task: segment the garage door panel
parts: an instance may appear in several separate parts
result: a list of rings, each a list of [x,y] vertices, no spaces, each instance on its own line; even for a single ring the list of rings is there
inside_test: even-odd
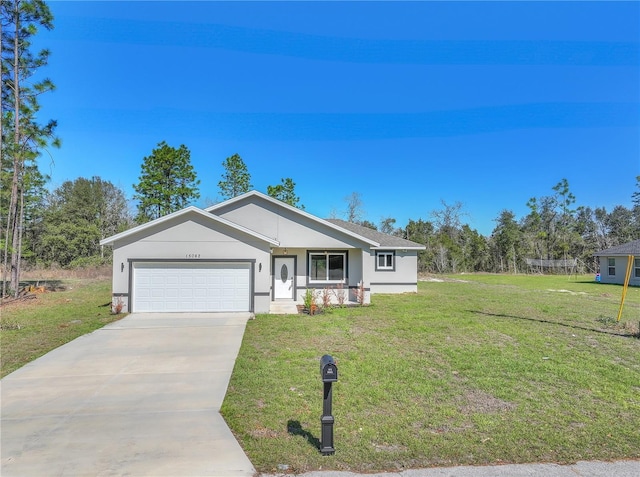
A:
[[[176,288],[167,288],[166,291],[166,295],[165,295],[167,299],[174,299],[178,298],[179,294],[179,290]]]
[[[156,300],[161,298],[165,296],[165,289],[160,287],[154,287],[156,288],[151,288],[150,292],[150,297]]]
[[[133,285],[133,312],[183,312],[250,311],[250,263],[179,263],[145,262],[134,264]]]

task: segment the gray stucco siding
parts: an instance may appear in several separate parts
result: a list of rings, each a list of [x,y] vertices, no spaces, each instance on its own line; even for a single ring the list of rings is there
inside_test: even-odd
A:
[[[272,251],[274,256],[283,256],[296,257],[295,285],[296,289],[295,295],[298,302],[302,302],[307,287],[319,293],[326,288],[334,289],[339,284],[330,282],[326,283],[318,282],[309,282],[309,253],[318,252],[343,252],[347,254],[347,282],[343,284],[346,295],[348,301],[356,302],[355,290],[362,279],[362,270],[363,256],[369,256],[369,252],[365,252],[361,249],[350,249],[344,248],[340,249],[324,248],[319,248],[287,249],[287,255],[283,255],[284,248],[276,248]],[[365,287],[367,291],[366,296],[365,303],[369,303],[368,283],[365,282]]]
[[[279,241],[281,248],[329,248],[333,249],[346,248],[362,248],[365,243],[358,239],[287,208],[280,207],[268,201],[260,201],[260,204],[243,202],[231,204],[227,207],[215,210],[215,214],[232,222],[251,229],[263,235]]]
[[[628,257],[624,256],[613,256],[609,257],[605,256],[599,256],[600,268],[600,277],[601,283],[614,284],[624,284],[624,281],[627,268]],[[634,266],[631,272],[631,276],[629,282],[629,286],[640,286],[640,277],[636,277],[636,267]],[[609,275],[609,259],[615,260],[615,275]],[[636,257],[637,260],[640,257]]]
[[[371,256],[366,265],[370,279],[371,293],[394,293],[417,292],[417,251],[413,250],[401,251],[403,250],[394,250],[394,270],[379,270],[376,266],[376,252],[383,250],[372,250]]]
[[[100,244],[113,246],[113,302],[121,301],[125,306],[123,311],[128,311],[130,300],[136,308],[157,310],[241,310],[248,299],[250,308],[257,313],[269,312],[272,299],[277,290],[278,299],[290,298],[292,294],[284,282],[274,285],[274,263],[294,265],[291,261],[279,260],[284,257],[295,257],[295,289],[293,295],[299,302],[307,289],[321,290],[337,288],[338,280],[323,280],[330,276],[320,273],[314,281],[310,279],[309,265],[312,253],[344,253],[347,258],[345,281],[340,281],[350,302],[356,301],[360,283],[365,289],[365,303],[369,303],[372,293],[396,293],[417,291],[417,250],[420,245],[341,221],[322,220],[304,211],[296,209],[256,191],[252,191],[204,210],[192,206],[103,240]],[[376,248],[381,249],[382,243],[393,256],[393,267],[376,267]],[[334,273],[343,263],[334,259],[328,262],[337,268],[330,275],[337,279],[341,275]],[[219,300],[223,293],[227,301]]]
[[[195,220],[169,221],[135,236],[114,243],[113,262],[113,292],[114,302],[120,300],[124,306],[123,311],[129,311],[129,301],[131,297],[131,268],[136,261],[180,261],[184,262],[225,261],[235,262],[248,260],[254,262],[254,282],[252,286],[254,297],[254,308],[256,312],[268,312],[270,284],[269,279],[270,244],[231,228],[222,225],[222,231],[211,229],[211,223],[196,217]]]

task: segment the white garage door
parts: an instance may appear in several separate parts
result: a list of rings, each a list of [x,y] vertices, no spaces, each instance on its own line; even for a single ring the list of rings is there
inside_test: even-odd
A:
[[[206,263],[159,263],[142,262],[133,264],[133,312],[221,312],[250,311],[250,263]]]

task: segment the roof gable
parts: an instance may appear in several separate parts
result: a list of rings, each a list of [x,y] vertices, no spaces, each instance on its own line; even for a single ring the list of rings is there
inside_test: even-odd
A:
[[[141,225],[132,228],[120,233],[104,239],[100,241],[100,245],[111,245],[117,241],[131,236],[141,232],[153,229],[164,223],[177,218],[188,218],[189,215],[194,214],[214,224],[221,224],[249,235],[253,237],[267,242],[275,246],[279,245],[278,241],[223,218],[216,216],[194,206],[190,206]]]
[[[287,215],[291,217],[298,217],[301,222],[316,224],[352,238],[365,243],[372,247],[379,247],[380,244],[372,238],[357,233],[352,230],[341,227],[333,222],[321,219],[309,213],[266,195],[257,191],[251,191],[215,205],[204,210],[213,214],[222,214],[235,207],[238,208],[244,205],[253,205],[260,207],[260,202],[268,204],[270,208],[280,208],[287,212]]]

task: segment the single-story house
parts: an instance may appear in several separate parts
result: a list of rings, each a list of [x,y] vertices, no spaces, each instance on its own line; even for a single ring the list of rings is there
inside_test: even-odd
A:
[[[600,282],[606,283],[624,284],[625,276],[627,269],[628,257],[632,256],[633,264],[629,284],[633,286],[640,286],[640,239],[630,242],[606,249],[596,253],[593,255],[599,258],[600,272]]]
[[[417,243],[340,220],[324,220],[256,191],[252,191],[204,209],[191,206],[102,240],[101,245],[113,245],[113,277],[112,304],[125,312],[213,312],[244,311],[256,313],[270,313],[281,303],[301,303],[307,288],[319,294],[328,289],[333,301],[356,302],[362,293],[364,303],[370,303],[370,294],[417,292],[417,253],[426,247]]]

